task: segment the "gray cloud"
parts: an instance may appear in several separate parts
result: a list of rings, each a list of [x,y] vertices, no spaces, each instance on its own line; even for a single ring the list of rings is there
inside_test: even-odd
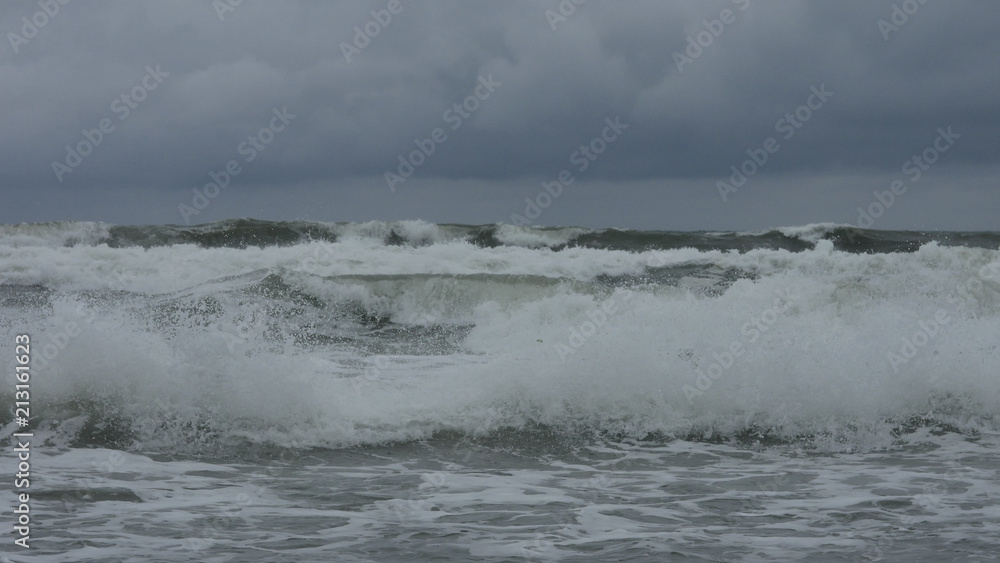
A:
[[[196,221],[238,216],[348,220],[415,218],[467,222],[505,221],[563,169],[572,169],[576,180],[538,222],[656,228],[747,228],[817,221],[853,222],[856,208],[898,175],[904,161],[932,144],[938,127],[951,126],[962,138],[912,191],[923,190],[892,210],[885,227],[995,228],[997,134],[1000,129],[998,4],[989,0],[954,2],[689,1],[585,2],[552,29],[545,12],[560,10],[559,0],[418,3],[403,0],[387,26],[373,24],[371,11],[385,10],[389,0],[346,2],[246,2],[219,17],[211,2],[69,2],[24,42],[12,38],[43,9],[39,3],[20,3],[0,16],[5,41],[0,54],[0,187],[6,195],[0,222],[88,218],[123,223],[182,222],[177,207],[234,158],[244,169]],[[782,146],[731,201],[722,202],[715,185],[770,136]],[[448,136],[393,195],[382,176],[438,127]],[[569,160],[574,151],[600,134],[605,118],[619,116],[630,128],[582,173]],[[115,127],[60,183],[51,163],[59,161],[105,118]],[[811,87],[824,85],[835,94],[785,141],[775,122],[807,101]],[[285,107],[297,117],[249,163],[237,147],[269,124],[273,109]],[[480,76],[501,83],[455,130],[444,112],[475,93]],[[123,101],[156,65],[168,75],[122,118]],[[366,25],[380,32],[347,61],[342,51]],[[879,24],[903,8],[915,12],[886,39]],[[713,24],[728,9],[733,23]],[[698,52],[688,41],[711,38]],[[698,53],[678,69],[677,56]]]

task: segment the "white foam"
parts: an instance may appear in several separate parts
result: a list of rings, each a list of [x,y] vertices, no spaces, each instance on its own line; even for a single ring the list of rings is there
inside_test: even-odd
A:
[[[744,253],[683,249],[637,253],[580,248],[559,251],[514,247],[480,248],[458,240],[416,248],[385,246],[373,238],[347,239],[334,243],[309,243],[286,248],[206,249],[190,245],[142,248],[4,246],[0,252],[4,283],[43,283],[65,292],[107,288],[164,295],[153,302],[181,299],[190,306],[209,295],[220,312],[195,315],[155,313],[144,295],[95,307],[84,297],[59,297],[34,330],[39,346],[58,343],[70,321],[84,328],[61,349],[39,382],[40,395],[54,403],[82,396],[108,397],[133,416],[146,415],[173,423],[142,426],[144,440],[182,442],[190,425],[204,422],[223,434],[324,445],[420,438],[448,427],[474,433],[527,422],[590,427],[639,436],[652,431],[683,434],[701,428],[733,433],[757,424],[787,438],[806,433],[827,438],[829,447],[880,447],[892,442],[892,421],[927,412],[962,427],[996,431],[995,413],[1000,411],[998,335],[999,279],[980,274],[1000,271],[1000,252],[926,244],[918,252],[874,255],[841,253],[825,240],[809,251],[757,250]],[[235,290],[270,273],[277,272],[296,289],[329,303],[356,302],[405,324],[474,324],[459,352],[426,356],[388,356],[377,377],[365,378],[373,361],[357,349],[317,350],[294,344],[288,327]],[[755,272],[758,280],[738,280],[714,298],[682,287],[654,286],[612,289],[587,283],[599,275],[640,274],[646,268],[694,263]],[[891,357],[943,309],[950,319],[895,370]],[[705,388],[699,388],[699,370],[707,374],[736,343],[744,351]],[[792,292],[789,308],[774,312],[779,294]],[[746,324],[771,319],[755,339]]]
[[[30,247],[45,247],[49,248],[70,247],[80,245],[87,246],[95,244],[108,236],[111,226],[107,224],[98,222],[49,222],[45,223],[0,224],[0,248],[7,247],[19,248]]]
[[[825,560],[942,560],[957,552],[987,555],[997,534],[996,438],[970,442],[959,436],[922,433],[919,446],[891,451],[816,456],[789,449],[749,452],[722,445],[676,441],[662,445],[628,442],[585,446],[567,454],[513,455],[487,445],[427,443],[415,448],[370,448],[340,452],[303,452],[287,442],[278,459],[253,458],[230,464],[163,460],[107,449],[61,449],[33,446],[32,490],[33,556],[49,561],[106,561],[128,556],[163,561],[224,561],[279,549],[289,558],[301,561],[356,561],[390,559],[403,552],[453,560],[465,557],[537,561],[667,559],[679,553],[710,560]],[[14,471],[8,456],[2,469]]]
[[[496,239],[505,245],[520,246],[530,248],[553,247],[566,244],[578,236],[592,231],[588,229],[574,227],[548,228],[543,229],[505,224],[499,224],[496,228]]]
[[[823,236],[838,228],[854,228],[854,226],[827,222],[825,223],[818,223],[799,226],[782,227],[774,229],[788,237],[794,238],[798,238],[807,242],[815,243],[822,239]]]
[[[327,225],[339,236],[348,239],[370,239],[381,242],[393,232],[405,239],[408,243],[416,245],[423,245],[459,239],[464,229],[430,223],[419,220],[393,221],[392,222],[372,221],[361,223],[340,223]]]

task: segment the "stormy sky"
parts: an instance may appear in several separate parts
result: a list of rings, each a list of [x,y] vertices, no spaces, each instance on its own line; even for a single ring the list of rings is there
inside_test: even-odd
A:
[[[997,230],[1000,161],[1000,4],[994,0],[799,1],[735,0],[644,1],[552,0],[388,0],[317,2],[7,0],[0,12],[0,171],[0,223],[90,219],[119,224],[195,224],[236,217],[346,221],[414,219],[471,224],[494,222],[674,230],[751,229],[830,222],[894,229]]]

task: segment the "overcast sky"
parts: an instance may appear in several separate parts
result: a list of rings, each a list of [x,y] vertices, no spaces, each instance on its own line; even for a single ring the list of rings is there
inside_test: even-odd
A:
[[[532,224],[657,229],[753,229],[820,222],[867,223],[882,229],[1000,230],[1000,138],[1000,3],[994,0],[800,1],[754,0],[628,1],[571,0],[264,2],[228,0],[83,2],[6,1],[0,15],[0,192],[0,223],[93,219],[118,224],[202,223],[233,217],[346,221],[413,219],[469,224],[528,221]]]

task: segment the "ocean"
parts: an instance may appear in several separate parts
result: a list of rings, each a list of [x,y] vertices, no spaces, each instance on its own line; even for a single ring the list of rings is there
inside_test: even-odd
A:
[[[1000,559],[1000,240],[998,232],[900,232],[821,224],[751,232],[688,232],[438,224],[415,221],[354,223],[275,222],[241,219],[196,226],[121,226],[83,222],[0,225],[0,347],[8,382],[0,392],[3,431],[9,445],[0,456],[8,530],[0,561],[92,562],[675,561],[986,561]],[[30,351],[15,351],[21,335],[30,338]]]

